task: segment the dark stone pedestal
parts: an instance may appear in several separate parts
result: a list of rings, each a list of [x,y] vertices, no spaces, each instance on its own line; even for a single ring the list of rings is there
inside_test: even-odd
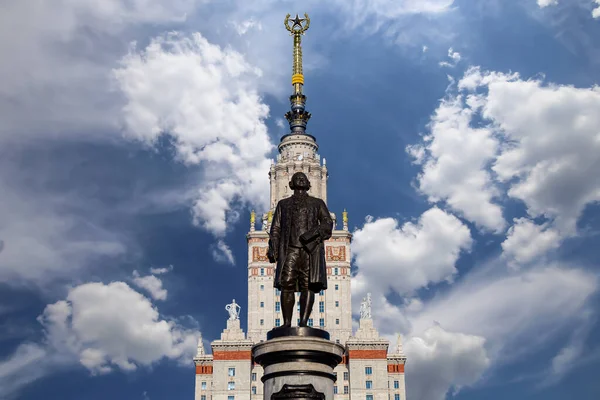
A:
[[[300,328],[277,328],[269,332],[267,336],[268,340],[252,347],[253,360],[263,367],[264,373],[262,380],[264,384],[264,400],[292,399],[333,400],[333,389],[335,378],[333,370],[340,362],[345,351],[344,347],[329,340],[329,334],[325,331],[308,327]]]

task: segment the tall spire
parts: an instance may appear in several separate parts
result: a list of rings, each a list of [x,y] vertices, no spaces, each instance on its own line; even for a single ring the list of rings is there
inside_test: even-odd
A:
[[[404,356],[403,346],[402,342],[402,338],[400,333],[397,333],[397,341],[396,350],[396,354]]]
[[[304,83],[304,79],[302,65],[302,57],[301,38],[309,28],[310,20],[305,12],[304,18],[300,18],[297,13],[295,19],[290,19],[290,14],[287,14],[284,23],[286,28],[294,38],[292,84],[294,88],[294,92],[290,97],[291,111],[286,112],[285,116],[289,123],[292,134],[305,134],[307,123],[311,116],[311,114],[305,110],[306,97],[302,92],[302,88]]]
[[[203,342],[202,334],[200,333],[198,340],[197,348],[197,352],[196,357],[200,357],[205,355],[204,343]]]

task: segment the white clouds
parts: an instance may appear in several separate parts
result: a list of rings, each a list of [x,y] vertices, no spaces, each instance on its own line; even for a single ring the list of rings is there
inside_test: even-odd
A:
[[[48,192],[34,184],[29,174],[32,170],[25,166],[16,166],[11,163],[12,155],[7,150],[0,152],[0,190],[2,197],[0,204],[0,238],[3,242],[3,248],[0,254],[0,281],[18,285],[25,283],[46,286],[57,277],[71,276],[101,260],[114,259],[122,256],[128,248],[126,239],[121,235],[102,226],[94,210],[88,210],[81,200],[71,198],[65,193]],[[44,182],[44,186],[50,186],[52,179],[46,179],[49,171],[38,171],[34,169],[36,178]],[[69,212],[74,209],[85,210],[88,212]],[[24,185],[24,181],[30,184]]]
[[[5,55],[0,71],[0,80],[4,83],[0,89],[0,140],[23,140],[41,135],[46,139],[50,137],[101,137],[96,129],[114,130],[118,100],[109,91],[108,73],[118,54],[124,50],[123,37],[133,37],[132,28],[145,24],[160,24],[180,21],[200,2],[193,0],[161,1],[139,0],[132,1],[112,0],[58,0],[50,3],[42,0],[33,0],[28,2],[1,2],[0,11],[0,53]]]
[[[550,250],[558,247],[561,241],[561,236],[557,231],[549,227],[549,224],[538,225],[526,218],[516,218],[512,227],[508,229],[506,240],[502,243],[502,247],[504,254],[509,260],[509,265],[515,267],[528,263],[545,254]]]
[[[413,337],[404,343],[404,348],[409,360],[407,367],[407,376],[410,376],[410,380],[407,384],[407,397],[416,400],[440,400],[445,399],[449,388],[457,390],[462,386],[468,386],[477,382],[490,364],[485,347],[485,339],[481,337],[445,331],[441,326],[435,326],[426,330],[422,335]]]
[[[425,145],[411,146],[408,150],[424,168],[418,179],[419,189],[433,201],[445,200],[451,208],[482,227],[498,232],[502,231],[505,224],[500,206],[493,201],[500,195],[500,184],[508,186],[507,195],[524,202],[530,216],[550,218],[561,234],[574,234],[576,223],[585,206],[600,200],[600,177],[595,173],[600,167],[600,143],[597,139],[600,116],[596,111],[600,108],[600,88],[584,88],[544,84],[539,80],[521,80],[518,74],[504,74],[496,72],[482,72],[477,66],[468,70],[457,86],[457,93],[444,100],[435,112],[430,125],[430,134],[424,137]],[[483,122],[475,124],[476,118],[482,118]]]
[[[235,263],[235,259],[232,251],[228,245],[222,240],[218,240],[215,246],[213,246],[212,253],[214,259],[221,262],[225,262],[229,264],[234,265]]]
[[[261,100],[252,84],[253,78],[261,73],[248,64],[240,54],[230,49],[223,49],[210,43],[199,34],[188,37],[175,34],[155,38],[144,51],[133,51],[122,60],[120,69],[115,70],[115,77],[128,102],[123,110],[127,135],[151,144],[164,132],[171,136],[182,160],[189,164],[200,164],[204,166],[206,179],[201,188],[193,210],[195,222],[218,236],[225,234],[232,203],[237,200],[262,205],[267,203],[268,185],[267,174],[270,162],[267,156],[272,149],[264,121],[268,114],[268,108]]]
[[[567,372],[577,363],[574,359],[581,350],[581,343],[592,319],[581,317],[589,314],[591,297],[598,289],[597,277],[586,271],[564,267],[543,267],[511,273],[495,264],[471,273],[444,293],[440,293],[431,300],[424,302],[409,300],[404,307],[393,306],[381,296],[373,296],[375,317],[379,331],[390,337],[397,332],[404,332],[404,347],[408,357],[407,372],[411,377],[411,384],[407,386],[410,398],[433,400],[443,400],[448,391],[476,383],[491,365],[508,364],[527,356],[568,333],[575,332],[569,342],[557,355],[548,369],[555,380]]]
[[[262,24],[258,21],[252,18],[250,18],[239,23],[235,22],[232,22],[232,24],[239,35],[244,35],[251,29],[263,30]]]
[[[418,189],[428,196],[430,202],[445,201],[451,208],[479,226],[499,233],[504,229],[505,223],[500,206],[493,201],[499,194],[486,167],[493,159],[498,149],[498,141],[493,137],[491,129],[486,127],[474,128],[471,123],[475,110],[471,109],[460,97],[452,97],[442,101],[431,120],[430,127],[430,134],[424,137],[424,145],[410,146],[408,150],[418,163],[423,165],[423,172],[418,175]]]
[[[141,276],[137,271],[133,271],[133,281],[135,285],[147,291],[151,295],[154,300],[166,300],[167,296],[167,290],[162,287],[162,281],[154,275]]]
[[[597,291],[597,278],[592,274],[581,270],[562,267],[537,268],[514,274],[496,274],[497,266],[473,276],[455,287],[447,295],[441,296],[426,305],[423,311],[411,318],[415,333],[422,332],[429,328],[434,321],[439,322],[444,329],[484,337],[489,342],[487,347],[493,357],[508,359],[534,351],[558,334],[567,331],[572,331],[580,316],[586,309],[590,296]],[[511,348],[511,353],[502,353],[503,348]],[[536,337],[536,341],[533,345],[527,338]]]
[[[579,88],[555,85],[545,85],[539,80],[524,81],[504,75],[504,79],[493,80],[487,85],[488,93],[484,98],[482,115],[498,127],[506,142],[493,168],[502,182],[511,183],[507,195],[525,202],[529,214],[535,217],[543,216],[554,220],[559,230],[569,233],[575,232],[577,219],[587,204],[600,200],[600,178],[596,172],[600,166],[600,143],[598,139],[600,120],[600,88]]]
[[[537,0],[537,3],[540,8],[544,8],[550,6],[554,6],[558,4],[558,0]],[[592,10],[592,17],[595,18],[600,18],[600,0],[589,0],[592,1],[596,5]]]
[[[28,343],[22,343],[13,354],[0,362],[0,397],[6,399],[12,398],[18,391],[22,387],[34,381],[44,374],[43,367],[47,359],[48,355],[47,351],[42,347],[36,344]]]
[[[164,274],[169,272],[173,270],[173,265],[169,265],[168,267],[154,268],[150,268],[150,273],[156,275]]]
[[[454,67],[460,62],[462,57],[461,56],[459,52],[454,51],[452,47],[448,49],[448,57],[450,61],[451,62],[443,61],[438,64],[443,67],[455,68]]]
[[[140,366],[148,366],[164,358],[179,360],[184,362],[192,358],[196,348],[197,332],[186,330],[169,321],[160,318],[158,313],[149,300],[122,282],[114,282],[107,285],[100,283],[90,283],[77,286],[69,292],[67,299],[48,305],[39,319],[46,331],[48,344],[53,351],[72,356],[93,373],[106,373],[116,368],[126,371],[134,370]]]
[[[391,218],[368,221],[362,228],[354,232],[353,248],[354,258],[359,271],[355,279],[356,291],[365,293],[372,288],[378,288],[374,291],[385,293],[391,289],[403,295],[433,283],[451,280],[456,272],[455,263],[461,251],[469,249],[472,242],[469,229],[454,216],[434,207],[421,215],[418,223],[406,222],[402,227],[398,227],[398,221]]]

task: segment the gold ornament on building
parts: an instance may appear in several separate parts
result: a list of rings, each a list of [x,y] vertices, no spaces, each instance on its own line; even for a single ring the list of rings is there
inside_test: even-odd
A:
[[[305,12],[304,18],[300,18],[297,13],[295,19],[290,19],[290,14],[286,15],[284,22],[286,28],[294,38],[293,59],[293,63],[292,84],[295,89],[295,93],[302,93],[302,86],[304,82],[302,63],[302,58],[301,37],[308,30],[310,23],[310,19]]]
[[[256,218],[256,214],[254,210],[252,210],[250,216],[250,222],[251,224],[255,224]]]
[[[342,219],[344,224],[347,224],[348,222],[348,213],[345,208],[342,214]]]

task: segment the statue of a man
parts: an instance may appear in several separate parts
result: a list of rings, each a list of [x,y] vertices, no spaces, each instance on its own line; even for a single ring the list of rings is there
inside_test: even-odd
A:
[[[327,282],[324,241],[331,237],[333,224],[329,211],[323,200],[308,195],[310,183],[306,175],[300,171],[293,175],[289,184],[294,193],[290,197],[280,200],[276,208],[271,225],[268,256],[271,263],[277,263],[274,282],[274,286],[281,291],[281,306],[283,317],[283,327],[290,327],[295,300],[295,292],[300,292],[300,321],[299,326],[306,327],[313,306],[315,293],[327,289]]]
[[[229,316],[229,320],[234,320],[238,319],[241,307],[236,303],[235,299],[233,299],[231,304],[227,304],[225,308],[227,312],[228,310]]]

